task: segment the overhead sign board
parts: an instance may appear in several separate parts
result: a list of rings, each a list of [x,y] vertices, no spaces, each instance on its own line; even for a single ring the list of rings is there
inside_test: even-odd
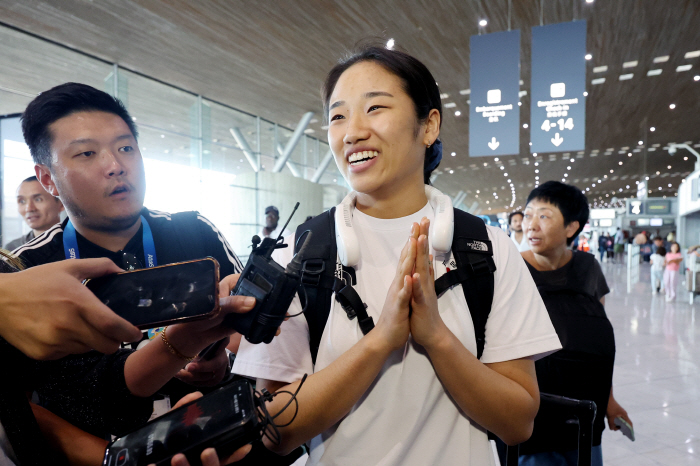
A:
[[[472,36],[470,42],[470,89],[469,150],[470,156],[497,156],[519,154],[519,112],[518,100],[520,73],[519,59],[520,55],[520,31],[509,31],[491,34]]]
[[[664,215],[671,214],[671,210],[670,201],[666,200],[646,200],[646,206],[647,214],[651,215],[655,214]]]
[[[531,116],[530,124],[531,138],[531,152],[561,152],[585,150],[585,125],[586,45],[586,21],[575,21],[532,28],[532,47]]]
[[[644,201],[636,199],[629,199],[628,202],[628,215],[642,215],[645,213],[644,208]]]

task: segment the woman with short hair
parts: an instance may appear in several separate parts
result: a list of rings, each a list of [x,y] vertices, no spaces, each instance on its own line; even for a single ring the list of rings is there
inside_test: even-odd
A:
[[[371,46],[340,62],[329,73],[322,93],[329,123],[328,140],[338,168],[353,190],[338,208],[348,207],[345,220],[358,239],[353,266],[357,276],[355,288],[376,325],[366,335],[333,298],[315,364],[310,356],[309,327],[304,317],[292,318],[283,324],[281,334],[268,345],[242,344],[233,371],[257,379],[260,388],[295,391],[303,374],[312,373],[298,394],[298,415],[290,408],[275,422],[292,424],[281,429],[281,445],[266,445],[282,453],[311,440],[310,464],[415,465],[489,465],[493,460],[486,433],[487,428],[512,445],[528,439],[539,403],[533,360],[561,347],[537,292],[513,243],[499,228],[487,227],[496,266],[493,302],[486,327],[486,344],[481,360],[477,359],[474,327],[460,284],[449,289],[437,299],[434,281],[451,267],[452,224],[439,233],[431,230],[443,217],[434,200],[449,203],[449,198],[426,184],[443,156],[439,136],[442,116],[439,89],[429,70],[415,58],[398,51]],[[273,413],[290,398],[281,394],[270,409]],[[337,243],[345,249],[338,266],[350,256],[346,243]],[[290,314],[300,312],[299,301],[294,301]]]

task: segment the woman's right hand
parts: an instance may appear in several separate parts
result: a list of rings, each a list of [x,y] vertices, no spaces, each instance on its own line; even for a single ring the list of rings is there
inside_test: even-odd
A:
[[[417,232],[412,232],[401,253],[395,276],[389,289],[381,314],[372,333],[376,332],[381,337],[380,341],[387,344],[390,350],[395,350],[404,346],[408,339],[410,331],[410,321],[409,316],[412,293],[412,286],[411,275],[415,265],[417,245]]]

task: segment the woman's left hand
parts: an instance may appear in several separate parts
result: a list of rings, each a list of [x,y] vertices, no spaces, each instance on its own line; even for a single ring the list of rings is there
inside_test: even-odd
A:
[[[422,218],[420,225],[415,224],[413,229],[417,242],[415,266],[412,276],[412,292],[410,325],[413,339],[419,344],[428,350],[438,342],[443,340],[445,333],[449,331],[439,314],[434,282],[434,273],[428,238],[430,223],[427,218]]]

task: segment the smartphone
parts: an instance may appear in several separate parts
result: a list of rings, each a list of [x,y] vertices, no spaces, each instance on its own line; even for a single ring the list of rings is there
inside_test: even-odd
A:
[[[204,318],[217,311],[219,307],[219,265],[215,258],[208,257],[203,259],[114,274],[89,280],[85,284],[101,301],[116,313],[140,329],[147,329],[175,323],[181,323]]]
[[[635,441],[635,437],[633,427],[626,421],[621,417],[617,416],[614,420],[614,424],[619,427],[622,434],[629,438],[631,441]]]
[[[112,442],[107,446],[102,466],[123,466],[170,465],[170,460],[175,454],[182,453],[186,456],[191,466],[201,465],[200,454],[206,448],[215,447],[220,458],[228,456],[237,449],[260,438],[262,434],[262,426],[256,409],[252,386],[246,380],[239,380],[216,390],[200,398],[151,421],[138,429]]]

